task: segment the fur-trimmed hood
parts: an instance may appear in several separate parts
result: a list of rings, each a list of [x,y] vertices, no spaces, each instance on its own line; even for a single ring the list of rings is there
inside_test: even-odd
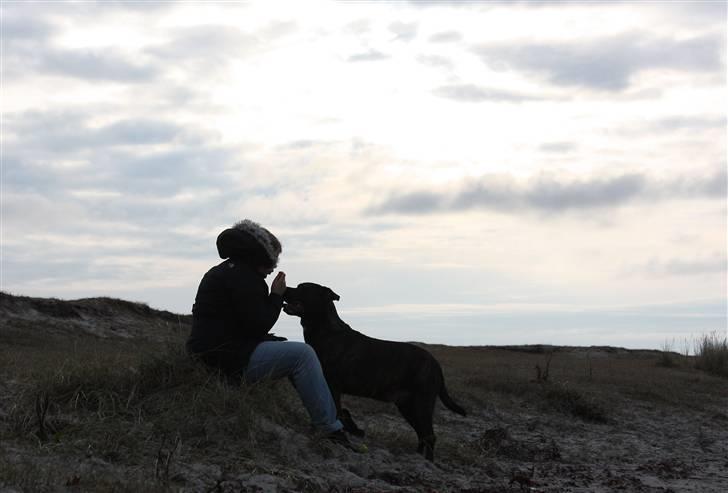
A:
[[[270,231],[251,220],[246,219],[236,223],[233,227],[225,230],[219,235],[216,244],[220,258],[240,258],[256,266],[263,266],[273,268],[277,266],[279,256],[282,250],[280,242]]]

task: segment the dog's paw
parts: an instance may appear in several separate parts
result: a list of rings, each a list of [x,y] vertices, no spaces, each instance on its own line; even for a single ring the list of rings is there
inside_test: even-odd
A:
[[[343,425],[343,429],[348,433],[355,436],[359,437],[363,437],[365,435],[365,431],[359,428],[353,421],[345,420],[341,420]]]
[[[346,429],[346,427],[345,426],[345,430],[350,434],[359,438],[361,438],[365,436],[365,431],[356,427],[352,429]]]
[[[354,436],[359,437],[365,437],[365,431],[359,428],[354,421],[348,409],[341,409],[338,416],[339,419],[343,425],[346,432]]]

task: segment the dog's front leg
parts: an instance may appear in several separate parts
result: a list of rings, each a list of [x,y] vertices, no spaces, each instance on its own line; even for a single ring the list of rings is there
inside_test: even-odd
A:
[[[331,389],[333,398],[337,409],[337,417],[344,427],[345,431],[357,437],[362,437],[365,435],[365,431],[359,428],[351,416],[351,414],[348,409],[342,408],[340,400],[342,394],[337,390]]]
[[[344,427],[344,430],[353,435],[358,437],[362,437],[365,435],[365,431],[359,428],[351,416],[350,412],[346,409],[341,409],[338,414],[338,418],[342,423]]]

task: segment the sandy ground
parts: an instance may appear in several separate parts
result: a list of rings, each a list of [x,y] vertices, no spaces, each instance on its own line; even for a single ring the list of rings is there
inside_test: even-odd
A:
[[[361,454],[313,437],[302,418],[289,424],[263,418],[258,422],[261,451],[251,455],[251,444],[241,444],[239,455],[230,446],[219,452],[212,447],[203,452],[191,444],[170,439],[150,448],[157,452],[141,461],[120,460],[98,452],[91,443],[75,447],[71,437],[43,443],[29,437],[6,434],[0,444],[0,492],[39,491],[28,484],[42,484],[45,491],[297,492],[302,491],[349,492],[391,491],[432,492],[487,492],[510,491],[553,492],[728,492],[728,380],[709,376],[691,368],[663,369],[636,353],[641,365],[632,378],[643,386],[625,393],[620,379],[605,380],[602,401],[607,401],[607,420],[599,423],[545,407],[528,376],[522,379],[531,391],[517,392],[476,389],[471,373],[486,381],[503,377],[494,370],[505,365],[500,361],[489,366],[497,356],[513,365],[502,371],[515,373],[519,364],[533,374],[533,355],[516,351],[431,347],[445,368],[451,395],[469,411],[467,418],[454,414],[438,404],[435,415],[435,428],[438,439],[433,464],[415,453],[416,436],[391,404],[378,403],[365,399],[344,397],[344,403],[367,434],[361,441],[369,450]],[[40,325],[73,332],[76,324],[87,334],[100,330],[90,310],[98,310],[110,334],[115,331],[114,315],[102,307],[81,303],[80,315],[64,310],[28,311],[17,302],[3,315],[19,332]],[[617,363],[633,358],[628,350],[564,350],[554,358],[553,380],[566,380],[573,362],[593,358],[596,375],[617,372]],[[7,421],[19,383],[6,377],[0,383],[0,425]],[[126,339],[139,332],[141,314],[124,307],[119,319]],[[158,332],[177,320],[165,315],[153,325]],[[654,393],[645,381],[645,370],[656,378]],[[13,341],[3,340],[3,350],[15,347]],[[667,391],[658,389],[658,377],[667,384]]]
[[[360,454],[335,446],[313,443],[303,435],[280,428],[278,432],[295,467],[287,466],[285,461],[249,464],[251,471],[229,473],[209,464],[179,464],[180,479],[197,491],[218,484],[216,491],[302,491],[466,491],[475,492],[508,491],[578,492],[645,491],[728,492],[728,420],[721,414],[665,413],[649,406],[627,407],[612,424],[589,424],[529,411],[525,402],[521,413],[503,413],[493,409],[477,410],[465,418],[440,410],[436,431],[442,443],[435,463],[429,463],[416,454],[379,446],[377,440],[386,435],[395,436],[414,447],[414,437],[398,415],[380,414],[361,419],[367,430],[377,430],[374,436],[364,440],[369,446],[369,454]],[[463,457],[475,458],[471,463]]]
[[[173,491],[258,492],[299,491],[365,492],[372,491],[444,491],[477,492],[515,491],[550,492],[672,491],[679,492],[728,492],[728,421],[723,415],[668,413],[644,406],[624,408],[615,424],[576,423],[571,419],[531,413],[526,403],[521,413],[503,413],[493,409],[477,410],[465,418],[440,410],[436,431],[442,443],[435,462],[431,463],[414,453],[378,443],[384,436],[397,437],[403,447],[415,445],[414,437],[400,418],[393,414],[378,414],[362,418],[361,423],[373,436],[363,440],[369,447],[368,453],[358,453],[314,438],[303,430],[296,430],[269,423],[267,432],[279,438],[281,448],[276,457],[251,459],[230,457],[192,460],[183,442],[173,454],[167,476],[157,486]],[[38,469],[65,467],[68,472],[66,483],[73,486],[74,481],[88,485],[100,476],[114,478],[122,484],[129,478],[138,477],[139,482],[149,482],[150,471],[101,460],[91,451],[79,457],[57,457],[51,445],[40,448],[5,442],[0,448],[2,461],[34,463]],[[0,491],[23,491],[6,484]],[[57,483],[59,491],[66,491],[66,485]],[[471,463],[462,457],[476,458]],[[165,452],[173,450],[171,442]]]

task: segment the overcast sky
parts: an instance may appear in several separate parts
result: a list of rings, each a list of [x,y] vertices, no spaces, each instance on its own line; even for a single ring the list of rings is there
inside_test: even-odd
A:
[[[199,279],[218,260],[215,247],[216,234],[241,218],[252,218],[272,230],[284,244],[280,265],[291,286],[308,280],[329,286],[340,295],[339,312],[355,329],[377,337],[463,345],[541,343],[659,348],[666,342],[726,328],[726,106],[726,2],[713,2],[457,2],[433,1],[384,2],[2,2],[2,289],[16,294],[73,298],[105,295],[146,302],[155,307],[189,314]],[[298,322],[283,314],[275,332],[301,340]]]

